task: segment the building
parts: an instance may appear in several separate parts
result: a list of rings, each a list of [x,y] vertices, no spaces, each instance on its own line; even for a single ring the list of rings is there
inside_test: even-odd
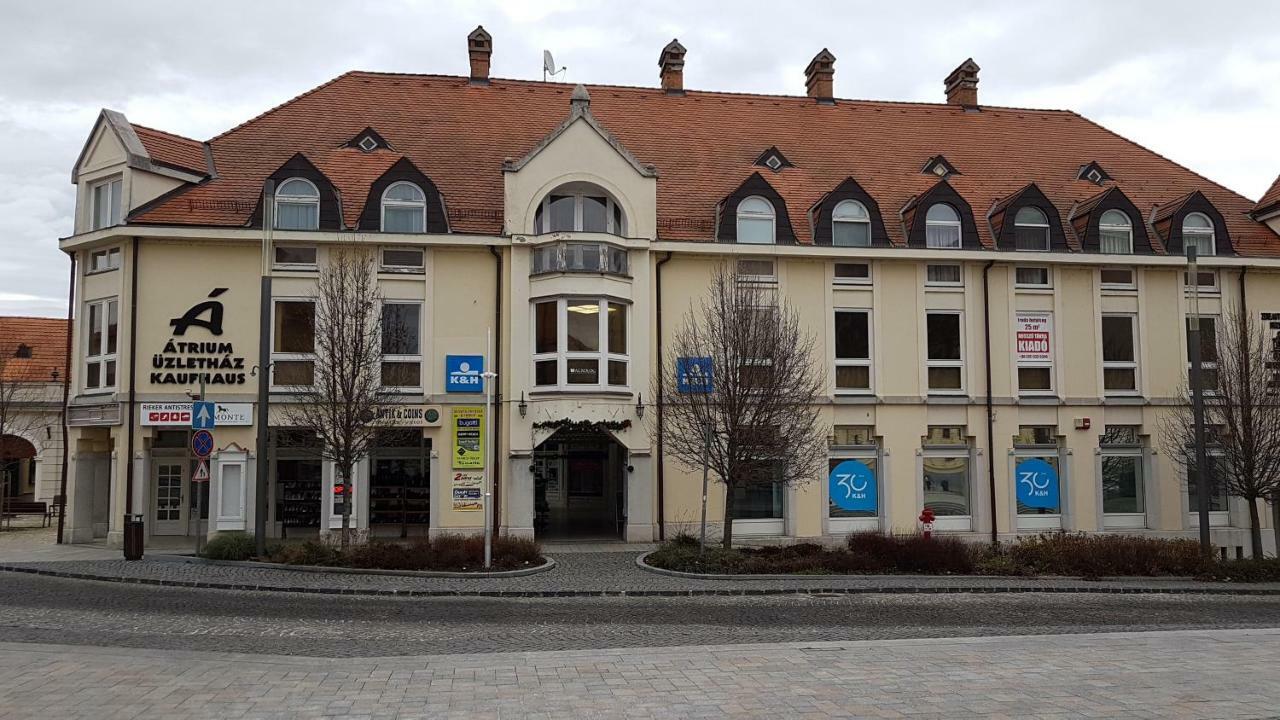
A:
[[[68,325],[65,320],[28,317],[0,317],[0,493],[11,499],[45,502],[52,506],[59,491],[63,458],[62,406],[67,364]]]
[[[1187,481],[1155,441],[1159,419],[1185,382],[1188,299],[1184,246],[1200,248],[1204,322],[1246,302],[1249,313],[1280,312],[1280,222],[1274,202],[1259,205],[1071,112],[984,106],[978,101],[978,65],[967,60],[945,79],[945,104],[856,101],[832,97],[835,58],[824,49],[806,69],[806,95],[784,97],[684,90],[684,47],[674,41],[660,51],[660,87],[580,86],[489,78],[493,39],[480,27],[467,38],[470,73],[467,77],[350,72],[205,142],[135,125],[118,113],[103,110],[72,173],[79,192],[75,233],[60,244],[77,258],[73,387],[71,525],[76,540],[118,539],[125,512],[143,514],[148,536],[253,529],[257,467],[267,464],[267,532],[287,538],[322,532],[339,524],[331,467],[305,450],[306,437],[256,407],[258,382],[267,382],[271,407],[284,406],[312,373],[314,280],[336,242],[377,248],[385,322],[406,339],[387,350],[383,369],[402,400],[389,409],[403,424],[358,470],[353,517],[376,534],[480,531],[475,460],[455,458],[457,424],[475,417],[485,398],[460,379],[492,336],[498,379],[493,502],[503,532],[542,537],[607,536],[646,542],[697,522],[700,477],[664,457],[656,440],[655,361],[691,300],[705,292],[711,267],[726,260],[802,308],[828,364],[831,462],[860,459],[881,489],[873,511],[844,511],[831,506],[826,482],[741,497],[740,536],[822,537],[860,528],[912,529],[924,504],[939,512],[938,531],[1007,538],[1054,528],[1194,536]],[[196,523],[186,413],[201,374],[220,410],[207,501],[207,526]],[[1036,457],[1057,474],[1060,500],[1049,508],[1019,507],[1014,466]],[[1213,497],[1214,543],[1246,547],[1246,510],[1237,498]],[[260,329],[269,344],[269,373],[258,369]],[[259,454],[255,428],[267,422],[270,448]],[[260,315],[262,275],[270,275],[271,299]]]

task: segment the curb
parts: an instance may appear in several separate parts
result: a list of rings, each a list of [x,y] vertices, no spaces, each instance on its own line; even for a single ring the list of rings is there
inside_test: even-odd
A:
[[[493,579],[522,577],[550,571],[558,565],[554,559],[544,556],[545,563],[538,566],[505,571],[486,571],[470,572],[391,570],[303,565],[295,565],[258,561],[234,561],[216,560],[191,556],[158,554],[147,557],[153,561],[186,564],[197,564],[230,567],[263,569],[309,573],[324,573],[358,575],[426,578],[479,579]]]

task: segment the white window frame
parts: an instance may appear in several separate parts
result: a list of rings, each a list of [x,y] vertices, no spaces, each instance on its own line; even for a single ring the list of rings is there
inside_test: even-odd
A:
[[[291,177],[280,183],[274,198],[273,217],[274,229],[278,230],[303,232],[319,230],[320,221],[320,194],[316,185],[308,179],[300,177]],[[286,228],[280,227],[280,208],[282,204],[287,205],[305,205],[314,206],[315,212],[316,226],[309,228]],[[314,192],[314,196],[292,195],[281,194],[278,190],[295,181],[306,184]]]
[[[1201,364],[1202,378],[1205,371],[1218,372],[1218,360],[1209,361],[1205,359],[1202,352]],[[1183,328],[1184,332],[1184,353],[1189,353],[1189,327],[1191,316],[1187,314],[1184,318]],[[1212,320],[1214,325],[1215,339],[1220,326],[1220,315],[1202,313],[1199,317],[1202,321],[1207,319]],[[1191,361],[1189,355],[1185,358],[1185,367],[1187,372],[1188,388],[1190,386]],[[1216,383],[1213,387],[1206,386],[1203,391],[1205,395],[1216,395]]]
[[[85,349],[84,377],[82,384],[85,394],[111,393],[118,387],[120,377],[118,360],[120,337],[119,298],[111,297],[86,302],[84,307]],[[97,313],[101,340],[101,346],[95,354],[90,346],[93,335],[93,329],[89,324],[93,318],[93,307],[99,308]],[[113,307],[116,315],[116,351],[110,351],[110,320]],[[90,366],[98,366],[99,385],[89,385],[89,370]],[[114,370],[115,382],[107,384],[108,366]]]
[[[1131,267],[1113,266],[1109,267],[1099,268],[1099,286],[1104,291],[1135,291],[1137,287],[1137,277],[1136,268]],[[1101,273],[1106,270],[1127,271],[1130,276],[1130,282],[1126,283],[1110,283],[1103,280]]]
[[[1020,531],[1029,530],[1033,531],[1058,530],[1062,528],[1062,512],[1069,495],[1064,458],[1061,449],[1060,440],[1055,437],[1054,444],[1045,444],[1019,443],[1015,437],[1009,456],[1009,475],[1015,486],[1011,498],[1015,520],[1015,530]],[[1024,514],[1019,512],[1016,487],[1018,481],[1017,468],[1020,462],[1029,459],[1053,460],[1052,465],[1058,476],[1058,513],[1032,513]]]
[[[426,193],[422,188],[412,182],[404,181],[397,181],[388,186],[382,193],[380,211],[380,231],[385,232],[393,232],[409,234],[427,233],[427,222]],[[422,231],[388,231],[385,226],[386,212],[389,206],[394,209],[417,209],[420,213],[422,225]],[[415,201],[410,201],[387,198],[391,191],[396,188],[402,186],[409,187],[418,193],[422,199]]]
[[[1101,441],[1105,434],[1099,438],[1099,449],[1098,482],[1103,484],[1105,477],[1103,462],[1108,458],[1119,458],[1134,459],[1138,484],[1136,490],[1138,498],[1142,504],[1143,512],[1133,513],[1108,513],[1105,509],[1105,487],[1100,487],[1099,500],[1104,529],[1141,529],[1146,527],[1146,511],[1148,507],[1146,461],[1144,450],[1140,438],[1133,444],[1106,444]]]
[[[1132,220],[1126,212],[1113,208],[1103,212],[1099,220],[1099,252],[1107,254],[1133,254],[1134,248],[1134,241]],[[1103,248],[1103,239],[1102,234],[1107,232],[1116,233],[1123,232],[1127,237],[1127,249],[1122,253],[1113,252]],[[1123,224],[1105,222],[1107,216],[1114,213],[1121,216],[1126,220]]]
[[[314,245],[302,245],[290,243],[277,243],[272,245],[272,255],[273,269],[291,271],[314,271],[318,269],[319,248]],[[310,263],[299,263],[281,262],[277,261],[277,252],[281,249],[310,249],[315,254],[316,260]]]
[[[964,266],[959,263],[928,263],[925,267],[925,286],[931,288],[937,288],[958,289],[964,287]],[[959,281],[954,281],[931,280],[929,277],[929,270],[933,267],[955,267],[958,271]]]
[[[871,221],[869,212],[862,202],[852,199],[845,199],[836,204],[832,212],[832,245],[836,247],[871,247]],[[866,244],[861,245],[857,244],[851,245],[836,243],[837,228],[839,224],[858,225],[865,226],[867,239]],[[860,208],[861,214],[848,215],[841,217],[841,209],[852,207]]]
[[[926,211],[925,230],[926,248],[933,249],[963,249],[963,227],[959,210],[949,203],[943,202],[937,202],[930,205]],[[935,244],[929,237],[929,231],[931,227],[939,228],[944,227],[955,227],[955,243],[944,245]],[[938,220],[929,218],[929,214],[936,207],[947,207],[955,216],[956,220]]]
[[[770,258],[748,257],[742,257],[735,260],[735,278],[738,283],[748,283],[773,285],[778,283],[777,265],[776,261]],[[742,272],[743,262],[764,263],[769,264],[770,270],[769,274],[747,273]]]
[[[925,460],[933,458],[956,458],[965,460],[968,515],[935,516],[934,529],[941,532],[967,532],[973,530],[975,515],[975,457],[971,446],[966,439],[965,444],[937,445],[923,444],[921,450],[917,486],[921,495],[921,508],[926,501],[924,484]]]
[[[1183,496],[1187,504],[1187,527],[1194,528],[1199,527],[1198,507],[1193,507],[1190,500],[1189,474],[1184,466],[1181,472],[1183,484]],[[1228,491],[1225,495],[1225,504],[1228,510],[1209,512],[1209,527],[1230,527],[1230,506],[1232,497]],[[1219,462],[1224,456],[1223,451],[1210,445],[1206,450],[1206,458],[1213,462],[1216,458]]]
[[[534,234],[546,234],[554,232],[589,232],[583,230],[583,215],[584,197],[604,197],[606,201],[606,233],[619,236],[625,236],[627,223],[626,213],[620,204],[604,189],[594,185],[575,183],[573,187],[566,188],[563,186],[547,193],[538,204],[534,214]],[[550,199],[553,195],[573,197],[574,203],[574,230],[552,230],[547,227],[550,217]],[[621,221],[621,227],[616,227],[615,210]]]
[[[279,303],[310,303],[313,308],[313,327],[314,325],[314,310],[317,298],[311,297],[272,297],[271,316],[271,379],[270,390],[291,390],[304,389],[311,386],[285,385],[278,385],[275,380],[275,362],[280,361],[310,362],[314,365],[317,355],[314,349],[310,352],[281,352],[275,351],[276,327],[276,316],[279,310]]]
[[[1017,357],[1017,349],[1015,346],[1015,372],[1014,376],[1019,396],[1052,396],[1056,394],[1056,381],[1054,363],[1053,359],[1047,360],[1024,360]],[[1024,368],[1033,369],[1049,369],[1049,387],[1045,389],[1025,389],[1021,387],[1019,370]],[[1015,329],[1018,325],[1018,317],[1025,314],[1032,315],[1047,315],[1049,319],[1050,331],[1050,351],[1056,354],[1056,344],[1053,338],[1054,316],[1052,312],[1027,311],[1029,312],[1015,312]]]
[[[417,353],[401,354],[383,354],[379,363],[416,363],[418,367],[418,381],[417,385],[393,386],[383,386],[384,390],[390,393],[406,393],[413,394],[422,393],[424,368],[423,370],[424,310],[424,302],[417,300],[384,299],[381,306],[396,305],[414,306],[418,308]],[[379,347],[381,350],[381,338],[379,338]]]
[[[1127,318],[1130,322],[1131,340],[1134,356],[1132,361],[1105,360],[1105,354],[1102,354],[1103,380],[1103,396],[1108,397],[1129,397],[1141,395],[1141,377],[1138,359],[1140,346],[1138,331],[1138,318],[1136,314],[1130,313],[1109,313],[1102,313],[1101,318]],[[1105,370],[1132,370],[1134,379],[1134,386],[1133,390],[1125,389],[1110,389],[1106,387]],[[1099,329],[1101,341],[1099,352],[1105,353],[1105,325],[1100,321]]]
[[[872,267],[870,262],[835,262],[833,265],[833,285],[871,285],[873,281],[872,272]],[[836,268],[842,265],[861,266],[867,268],[867,273],[866,277],[843,277],[836,275]]]
[[[833,329],[838,327],[835,321],[841,313],[866,315],[867,353],[867,358],[842,358],[834,353],[839,344],[838,336],[833,343],[834,368],[832,377],[833,387],[837,395],[873,395],[875,391],[875,377],[873,361],[874,355],[874,338],[872,310],[864,308],[835,308],[833,315]],[[838,367],[866,367],[868,371],[868,386],[864,388],[843,388],[838,385]]]
[[[123,217],[123,175],[116,175],[93,183],[88,186],[90,211],[89,225],[91,230],[97,230],[121,224]],[[106,216],[102,218],[104,210],[99,203],[98,190],[105,187],[108,206],[105,210]]]
[[[122,256],[122,248],[118,246],[107,248],[91,251],[89,258],[88,269],[86,275],[102,273],[118,270],[121,266]],[[100,259],[104,262],[99,266]]]
[[[238,531],[246,529],[247,465],[247,452],[226,452],[218,453],[216,464],[217,484],[216,501],[216,512],[211,514],[215,524],[215,529],[221,531]],[[228,494],[227,481],[227,472],[233,468],[239,470],[239,483],[238,492]],[[224,513],[225,501],[230,497],[237,510],[232,514]]]
[[[1026,205],[1019,208],[1015,214],[1014,220],[1015,238],[1015,250],[1023,252],[1049,252],[1051,249],[1050,224],[1047,214],[1039,208],[1031,205]],[[1020,228],[1034,228],[1038,230],[1043,230],[1043,248],[1017,248],[1017,230]],[[1043,223],[1022,223],[1018,222],[1018,217],[1024,210],[1032,210],[1040,215],[1044,221]]]
[[[1021,289],[1052,289],[1053,285],[1053,277],[1052,268],[1048,266],[1023,266],[1015,266],[1014,271],[1015,287]],[[1018,270],[1032,270],[1043,271],[1045,278],[1045,283],[1025,283],[1018,280]]]
[[[1203,276],[1208,275],[1212,280],[1211,284],[1198,286],[1200,295],[1217,295],[1221,292],[1218,270],[1213,268],[1199,268],[1197,272]],[[1190,272],[1187,270],[1183,270],[1183,282],[1185,294],[1190,295],[1194,292],[1194,288],[1190,283]]]
[[[924,349],[925,361],[925,375],[924,382],[926,394],[933,395],[962,395],[966,393],[965,348],[965,333],[964,312],[960,310],[926,310],[925,337]],[[929,315],[953,315],[958,317],[958,327],[959,359],[932,359],[928,357],[929,350],[928,331],[928,319]],[[960,388],[933,388],[929,386],[928,375],[928,370],[935,367],[942,368],[960,368]]]
[[[533,385],[535,391],[558,391],[597,392],[602,390],[629,391],[632,369],[629,350],[633,344],[631,309],[630,304],[617,298],[603,297],[561,297],[557,298],[534,298],[530,300],[530,326],[531,378],[536,378],[536,364],[540,361],[555,361],[557,382],[553,385]],[[599,343],[600,349],[596,351],[568,351],[568,306],[592,303],[597,303]],[[555,352],[538,353],[536,349],[537,335],[537,305],[544,302],[556,302],[557,334]],[[615,304],[622,307],[626,324],[626,341],[628,353],[614,353],[608,342],[608,304]],[[599,382],[594,384],[568,383],[568,361],[577,359],[597,360]],[[609,385],[608,374],[610,361],[626,362],[627,377],[625,385]]]
[[[831,460],[843,461],[853,459],[874,462],[877,507],[875,515],[871,517],[832,517],[829,490],[829,482],[823,481],[826,533],[829,535],[860,531],[879,530],[886,513],[885,471],[884,466],[887,460],[881,455],[879,442],[869,445],[847,446],[833,446],[828,453],[828,465]]]
[[[1213,220],[1203,213],[1197,212],[1187,213],[1182,220],[1182,238],[1184,251],[1188,244],[1188,235],[1193,236],[1197,240],[1206,240],[1209,252],[1198,252],[1198,257],[1212,256],[1216,255],[1216,232]],[[1193,217],[1203,218],[1209,229],[1199,228],[1192,228],[1188,233],[1187,221]]]
[[[776,220],[777,210],[769,200],[759,195],[754,195],[743,199],[737,206],[735,220],[736,242],[742,244],[749,244],[772,245],[777,243],[777,224]],[[742,240],[741,228],[743,220],[750,222],[768,221],[770,226],[769,241],[760,243]],[[768,212],[744,209],[744,206],[757,200],[765,204],[768,208]]]
[[[388,273],[411,274],[425,274],[426,252],[424,248],[418,247],[388,246],[379,249],[379,272]],[[387,251],[398,252],[415,252],[421,256],[422,262],[417,265],[400,265],[387,262],[386,255]]]

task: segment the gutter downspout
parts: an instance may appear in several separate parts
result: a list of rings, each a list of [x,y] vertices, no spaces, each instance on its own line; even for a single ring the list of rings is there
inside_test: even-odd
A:
[[[502,376],[500,373],[494,380],[496,386],[493,393],[492,415],[494,447],[487,451],[493,453],[492,483],[493,505],[493,522],[495,526],[495,533],[501,522],[501,500],[500,483],[501,469],[499,448],[501,444],[501,417],[502,399],[501,386]],[[495,318],[493,367],[490,371],[496,373],[501,366],[502,339],[502,322],[503,318],[502,307],[503,263],[501,252],[491,244],[488,251],[495,257]]]
[[[131,269],[130,288],[130,347],[129,380],[127,428],[127,448],[125,514],[131,518],[134,512],[134,490],[135,480],[134,465],[136,413],[136,372],[137,350],[137,300],[138,290],[140,237],[133,236],[130,264]]]
[[[72,348],[72,333],[74,326],[74,312],[77,256],[74,251],[67,251],[70,261],[69,288],[67,310],[67,335],[65,351],[62,403],[60,416],[62,432],[62,462],[60,474],[58,509],[57,544],[64,543],[69,454],[68,444],[69,434],[67,411],[69,399],[69,385],[72,366],[71,362]]]
[[[662,298],[662,266],[673,258],[673,253],[668,251],[663,259],[659,260],[655,266],[655,280],[656,348],[658,375],[657,414],[657,496],[659,541],[665,541],[665,514],[664,431],[665,366],[663,353]]]
[[[270,357],[270,333],[272,312],[272,244],[274,221],[274,202],[275,190],[274,181],[268,180],[264,183],[263,210],[263,247],[260,272],[260,303],[256,417],[254,521],[255,553],[259,559],[266,556],[267,515],[269,508],[268,500],[269,440],[269,396],[271,372]]]
[[[986,411],[988,454],[989,507],[991,515],[991,543],[995,546],[998,542],[997,512],[994,441],[994,424],[991,331],[989,285],[989,272],[996,261],[990,259],[983,269],[983,294],[985,351],[986,397],[985,401]]]

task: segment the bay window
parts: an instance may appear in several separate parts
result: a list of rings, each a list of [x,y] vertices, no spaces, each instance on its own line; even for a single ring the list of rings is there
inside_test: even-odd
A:
[[[274,386],[310,386],[314,384],[315,348],[315,307],[313,299],[276,300],[274,306],[272,360],[272,382]]]
[[[112,298],[86,303],[85,323],[86,357],[84,388],[88,391],[105,391],[113,389],[116,385],[118,342],[118,299]]]
[[[872,387],[871,376],[871,335],[870,312],[866,310],[836,310],[835,315],[835,361],[836,389],[837,393],[852,392],[870,392]]]
[[[422,306],[418,303],[388,301],[383,304],[381,318],[381,383],[386,388],[421,388],[421,364],[420,327]]]
[[[629,368],[627,318],[627,306],[619,302],[602,299],[564,298],[534,302],[533,307],[534,335],[533,361],[534,365],[534,384],[541,388],[586,389],[605,387],[626,388],[629,383]]]

